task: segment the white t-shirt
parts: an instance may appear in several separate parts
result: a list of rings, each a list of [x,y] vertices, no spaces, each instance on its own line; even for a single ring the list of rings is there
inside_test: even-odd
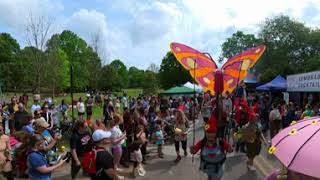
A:
[[[123,133],[117,124],[116,126],[114,126],[111,130],[111,138],[116,139],[122,136],[123,134]],[[123,144],[125,140],[123,140],[117,144],[112,145],[114,146],[121,146],[121,144]]]
[[[77,105],[78,112],[83,113],[85,112],[85,106],[83,102],[78,102]]]
[[[271,111],[269,115],[269,119],[270,121],[277,120],[281,120],[281,115],[278,109],[275,109]]]
[[[122,103],[124,108],[127,108],[128,106],[128,101],[126,97],[124,97],[126,96],[122,97]]]
[[[41,110],[41,106],[38,104],[33,104],[31,108],[31,112],[32,114],[36,111],[37,111]]]

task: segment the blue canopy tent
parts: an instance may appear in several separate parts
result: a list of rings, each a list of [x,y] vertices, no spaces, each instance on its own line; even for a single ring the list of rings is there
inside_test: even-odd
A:
[[[285,78],[284,78],[280,75],[279,75],[271,81],[263,85],[257,87],[256,90],[261,91],[280,92],[285,91],[286,91],[287,87],[287,83]]]

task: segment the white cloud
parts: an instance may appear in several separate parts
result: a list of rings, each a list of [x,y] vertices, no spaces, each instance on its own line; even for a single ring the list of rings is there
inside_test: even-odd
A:
[[[22,31],[26,22],[26,18],[30,15],[30,13],[35,16],[54,16],[56,15],[64,9],[64,7],[59,1],[43,0],[1,0],[0,3],[0,24],[2,24],[11,28]]]
[[[163,37],[167,34],[171,32],[176,28],[176,24],[181,20],[181,14],[175,4],[171,3],[166,4],[158,1],[154,1],[153,3],[148,6],[143,6],[134,13],[133,21],[131,29],[131,39],[134,44],[138,44],[148,40],[152,41]]]
[[[169,49],[169,43],[173,41],[184,43],[199,50],[211,53],[216,60],[220,54],[221,50],[220,46],[228,36],[240,29],[246,33],[257,33],[265,18],[274,16],[281,13],[303,22],[312,27],[319,27],[320,23],[320,0],[268,0],[261,1],[247,0],[227,0],[223,1],[203,0],[177,0],[173,1],[165,0],[158,1],[152,0],[138,0],[134,1],[120,0],[112,2],[109,0],[100,0],[92,1],[90,8],[82,6],[81,2],[77,3],[77,8],[67,8],[73,4],[68,1],[57,0],[0,0],[0,25],[5,27],[5,30],[10,29],[18,34],[23,34],[23,26],[25,22],[25,17],[31,12],[37,15],[42,14],[54,17],[56,26],[52,28],[55,33],[59,33],[64,29],[70,29],[82,37],[89,43],[91,42],[91,35],[98,32],[101,36],[101,46],[102,50],[101,55],[109,60],[117,58],[121,59],[129,66],[133,65],[142,68],[146,68],[152,63],[160,64],[163,57]],[[99,6],[96,10],[94,6]]]

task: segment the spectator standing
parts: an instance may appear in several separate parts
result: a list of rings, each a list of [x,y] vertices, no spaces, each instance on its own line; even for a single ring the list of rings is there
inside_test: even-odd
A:
[[[85,106],[83,102],[81,97],[80,97],[78,102],[77,105],[78,115],[80,120],[83,120],[83,117],[85,113]]]
[[[71,169],[71,175],[72,179],[76,179],[76,177],[78,173],[81,168],[81,165],[82,155],[86,152],[90,151],[92,148],[92,144],[91,137],[88,131],[84,120],[79,120],[77,121],[76,121],[70,141],[70,145],[72,158]]]
[[[87,121],[91,121],[92,116],[93,112],[93,108],[94,102],[93,104],[93,99],[90,95],[90,97],[88,97],[86,104],[86,109],[87,117]]]
[[[20,131],[22,129],[23,125],[22,125],[25,118],[27,117],[28,113],[27,113],[23,104],[24,103],[19,103],[18,108],[19,110],[15,113],[14,120],[14,130],[16,131]]]
[[[7,179],[8,180],[14,180],[14,178],[12,172],[12,167],[11,160],[12,162],[11,152],[11,148],[9,140],[9,136],[5,135],[4,133],[4,129],[0,124],[0,173],[2,173]]]
[[[40,95],[34,95],[33,99],[34,99],[33,105],[31,107],[31,113],[33,117],[35,111],[39,111],[40,113],[41,107],[39,103],[40,103]]]
[[[44,148],[44,140],[42,136],[38,134],[36,135],[31,137],[30,146],[30,150],[28,153],[27,160],[29,167],[29,178],[32,180],[51,180],[51,175],[52,171],[53,171],[62,165],[65,161],[66,160],[60,160],[57,164],[50,166],[47,159],[46,154],[42,151]]]
[[[281,127],[281,115],[279,110],[279,106],[278,106],[274,104],[272,105],[272,109],[269,115],[270,125],[270,138],[272,139],[279,131]]]
[[[128,107],[128,102],[127,95],[125,92],[121,100],[123,109],[123,112],[125,112]]]
[[[42,116],[49,125],[48,129],[52,130],[53,128],[53,123],[54,125],[53,120],[52,114],[49,112],[49,108],[48,104],[45,104],[43,108],[43,111],[41,113],[41,118]]]
[[[121,124],[123,124],[123,120],[122,117],[117,114],[114,117],[113,121],[111,121],[111,129],[113,146],[112,147],[112,151],[114,158],[114,163],[115,169],[120,171],[121,170],[119,167],[122,154],[122,145],[125,141],[126,137],[126,134],[122,132],[119,126]]]

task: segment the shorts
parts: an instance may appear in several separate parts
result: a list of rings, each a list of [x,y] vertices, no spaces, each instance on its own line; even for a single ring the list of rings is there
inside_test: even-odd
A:
[[[83,112],[78,112],[78,116],[86,114]]]
[[[115,146],[113,147],[112,148],[112,153],[115,154],[122,154],[122,147],[120,146]]]
[[[93,112],[92,111],[88,111],[87,113],[86,111],[87,116],[92,116]]]

